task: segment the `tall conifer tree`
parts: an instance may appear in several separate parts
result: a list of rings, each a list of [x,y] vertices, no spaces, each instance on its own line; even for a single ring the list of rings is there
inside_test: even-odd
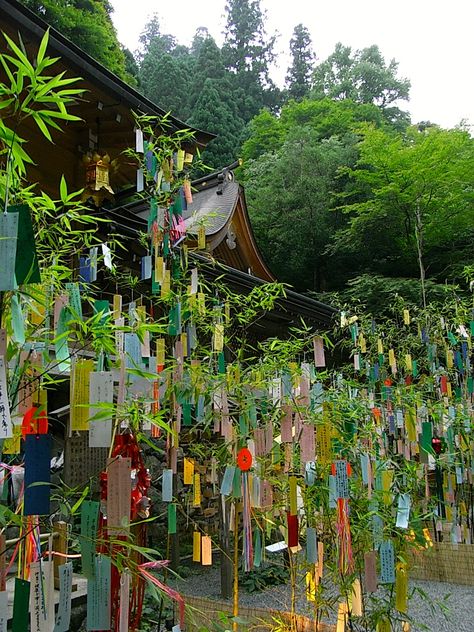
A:
[[[288,70],[286,80],[286,84],[289,96],[297,100],[300,100],[309,94],[311,86],[311,79],[315,57],[312,47],[312,41],[308,30],[304,25],[300,23],[294,29],[293,35],[290,41],[290,48],[292,59],[292,63]]]

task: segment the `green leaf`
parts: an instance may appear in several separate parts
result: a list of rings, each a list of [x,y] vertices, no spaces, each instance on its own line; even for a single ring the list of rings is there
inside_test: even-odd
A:
[[[51,142],[52,142],[52,138],[47,126],[46,125],[43,119],[36,112],[32,112],[32,116],[40,130],[47,139]]]
[[[41,41],[38,51],[36,61],[36,65],[38,71],[38,68],[42,63],[45,55],[49,40],[49,27],[45,32]]]
[[[61,176],[60,185],[60,193],[61,201],[66,204],[68,194],[66,181],[64,177],[64,175]]]
[[[87,497],[89,493],[89,486],[86,486],[81,495],[81,496],[72,507],[71,510],[71,514],[75,514],[76,512],[80,507],[83,502]]]
[[[3,34],[9,46],[13,51],[27,72],[26,73],[29,77],[33,77],[35,75],[35,71],[32,65],[29,61],[25,54],[21,50],[4,32]]]

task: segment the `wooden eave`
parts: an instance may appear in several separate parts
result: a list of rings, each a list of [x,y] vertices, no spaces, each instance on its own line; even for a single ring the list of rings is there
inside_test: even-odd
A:
[[[51,28],[47,55],[60,58],[51,69],[52,73],[66,72],[66,77],[81,77],[80,81],[74,85],[85,90],[84,95],[68,110],[83,120],[64,124],[62,132],[52,132],[54,143],[49,143],[31,120],[26,120],[18,134],[28,141],[27,151],[36,163],[27,169],[30,183],[38,182],[43,190],[52,195],[57,194],[60,178],[63,173],[71,190],[83,188],[85,180],[85,168],[81,158],[90,148],[90,134],[98,135],[98,153],[106,153],[118,163],[116,171],[111,172],[111,186],[117,191],[136,182],[136,165],[122,153],[128,148],[135,146],[134,120],[132,112],[163,117],[165,112],[148,99],[104,67],[57,31]],[[40,41],[48,26],[42,19],[15,0],[0,0],[0,29],[17,42],[19,33],[27,51],[31,56],[35,55]],[[194,130],[196,142],[185,149],[194,153],[196,145],[202,148],[216,136],[199,130]],[[185,129],[190,127],[170,115],[168,119],[171,129]],[[6,50],[6,42],[1,38],[0,50]]]

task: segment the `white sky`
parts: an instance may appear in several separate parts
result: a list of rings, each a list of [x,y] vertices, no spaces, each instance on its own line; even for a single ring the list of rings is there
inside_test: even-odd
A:
[[[338,41],[357,49],[377,43],[387,61],[393,57],[399,62],[399,75],[411,79],[411,99],[408,105],[401,103],[402,108],[410,111],[413,121],[429,120],[445,127],[453,127],[464,118],[474,125],[474,84],[473,80],[474,44],[474,4],[473,0],[362,0],[261,0],[261,5],[267,12],[267,33],[280,33],[276,49],[280,53],[279,68],[274,69],[273,78],[279,85],[283,83],[289,61],[289,42],[295,25],[301,22],[310,30],[314,49],[319,59],[325,59],[333,50]],[[205,25],[220,45],[223,38],[225,0],[167,0],[111,0],[115,10],[113,16],[120,41],[133,51],[137,48],[139,35],[151,13],[159,13],[162,32],[174,34],[180,43],[189,45],[197,27]]]

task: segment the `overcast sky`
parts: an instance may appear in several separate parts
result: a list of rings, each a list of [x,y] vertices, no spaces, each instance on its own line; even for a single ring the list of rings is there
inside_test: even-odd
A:
[[[390,0],[323,0],[261,0],[261,5],[267,12],[267,33],[278,33],[279,68],[274,68],[273,77],[282,86],[289,60],[289,42],[294,26],[300,22],[309,29],[317,57],[322,60],[330,54],[338,40],[356,49],[377,43],[387,61],[394,57],[399,63],[399,74],[410,79],[412,85],[410,102],[406,108],[410,111],[413,121],[429,120],[445,127],[453,127],[464,118],[474,125],[474,83],[473,79],[474,45],[474,0]],[[115,10],[113,16],[120,41],[133,51],[137,48],[139,35],[151,13],[158,13],[163,31],[175,35],[180,43],[189,45],[197,27],[206,26],[220,45],[223,38],[225,0],[111,0]]]

